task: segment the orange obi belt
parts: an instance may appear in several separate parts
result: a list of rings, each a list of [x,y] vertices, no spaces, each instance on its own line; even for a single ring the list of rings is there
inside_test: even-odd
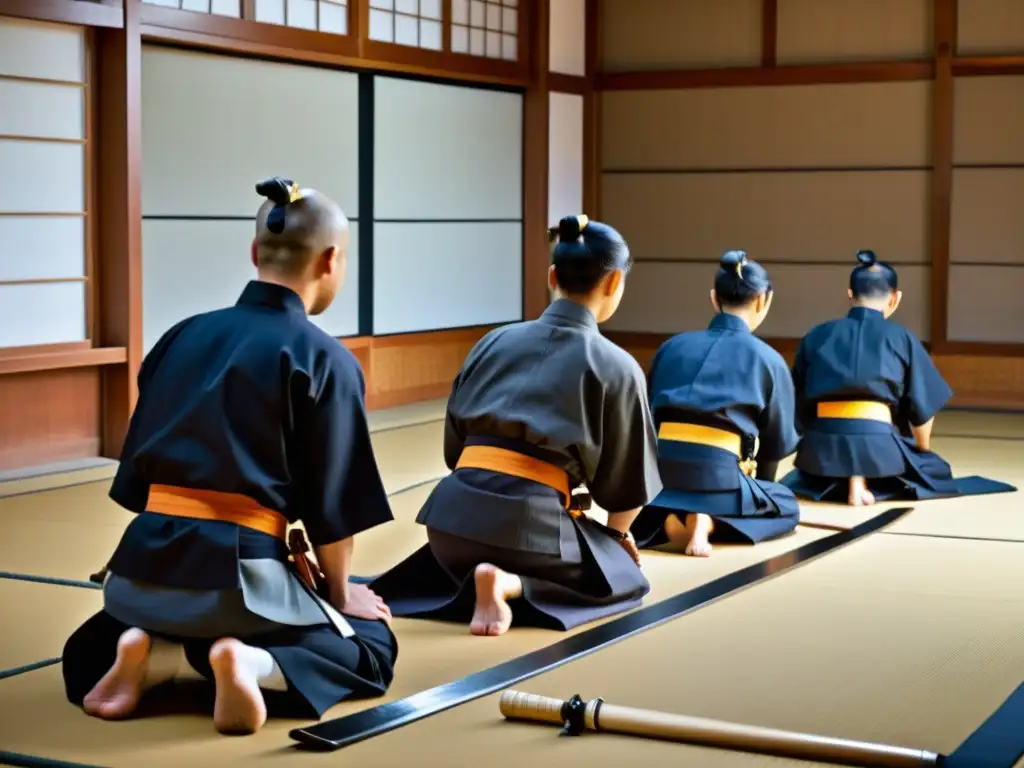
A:
[[[515,451],[499,447],[480,445],[471,445],[464,447],[455,470],[467,468],[486,470],[532,481],[552,488],[562,494],[566,509],[575,514],[578,510],[572,509],[572,499],[569,475],[565,470],[547,462]]]
[[[748,476],[753,476],[756,471],[756,462],[752,459],[745,459],[743,453],[743,441],[740,435],[718,428],[694,424],[674,422],[664,422],[659,426],[658,439],[696,444],[718,448],[729,452],[737,457],[741,471]]]
[[[892,424],[892,415],[889,406],[884,403],[873,401],[838,401],[836,402],[818,402],[817,407],[817,414],[818,418],[837,419],[851,419],[868,420]]]
[[[317,591],[324,585],[324,577],[315,564],[307,555],[310,548],[301,528],[288,531],[288,521],[282,514],[264,507],[251,498],[242,494],[193,489],[164,485],[151,485],[146,507],[147,511],[164,515],[199,520],[228,522],[272,536],[287,544],[292,559],[300,576],[312,590]]]

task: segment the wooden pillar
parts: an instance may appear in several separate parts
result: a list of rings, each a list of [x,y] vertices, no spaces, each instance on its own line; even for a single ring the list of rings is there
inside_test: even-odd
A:
[[[99,346],[122,347],[127,351],[127,364],[106,366],[103,370],[101,454],[107,457],[117,458],[137,395],[136,377],[142,358],[141,240],[141,65],[140,0],[124,0],[122,29],[96,29],[96,82],[98,150],[96,160],[97,233],[98,237],[97,264],[100,313],[97,324]]]
[[[524,108],[523,215],[524,239],[523,284],[523,304],[524,320],[538,317],[548,305],[549,299],[546,276],[550,260],[546,231],[548,224],[549,103],[548,73],[549,69],[549,34],[550,0],[531,0],[526,42],[530,63],[530,81],[526,92]]]
[[[953,160],[954,87],[953,70],[957,17],[957,0],[935,0],[934,13],[934,39],[935,73],[932,98],[932,162],[930,208],[931,302],[930,342],[933,353],[941,354],[948,341],[948,306]]]
[[[777,25],[778,13],[777,0],[762,0],[762,67],[770,68],[777,66]]]
[[[600,142],[601,94],[595,87],[601,59],[601,0],[586,0],[586,71],[587,87],[584,94],[583,161],[583,194],[584,214],[600,220],[601,154]]]

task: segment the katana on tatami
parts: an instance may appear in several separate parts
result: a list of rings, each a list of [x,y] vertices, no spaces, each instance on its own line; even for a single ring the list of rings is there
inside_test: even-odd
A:
[[[500,711],[506,718],[560,724],[569,735],[578,735],[587,730],[602,731],[818,761],[885,768],[923,768],[941,765],[941,756],[929,751],[786,731],[609,704],[598,697],[587,702],[577,695],[566,701],[507,689],[500,697]]]

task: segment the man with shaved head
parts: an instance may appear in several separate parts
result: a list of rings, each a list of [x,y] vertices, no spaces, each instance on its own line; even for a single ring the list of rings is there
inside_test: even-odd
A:
[[[276,177],[256,186],[266,201],[259,209],[251,257],[259,276],[247,285],[234,306],[188,318],[171,328],[145,357],[138,376],[139,394],[110,496],[134,514],[103,576],[104,609],[81,626],[64,646],[63,665],[67,697],[93,716],[108,719],[128,718],[152,688],[196,674],[215,684],[214,724],[221,733],[253,733],[265,723],[269,706],[286,716],[316,718],[344,698],[384,694],[392,680],[397,648],[386,604],[366,586],[348,581],[355,534],[393,519],[370,443],[362,371],[350,351],[307,319],[328,309],[343,282],[349,238],[348,221],[337,204],[321,194]],[[319,569],[307,559],[305,537],[293,525],[300,522],[313,545]]]

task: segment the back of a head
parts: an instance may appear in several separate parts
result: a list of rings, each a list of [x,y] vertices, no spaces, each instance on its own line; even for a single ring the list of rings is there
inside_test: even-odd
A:
[[[594,290],[605,275],[615,270],[630,271],[632,260],[627,244],[619,233],[611,227],[600,222],[592,221],[583,215],[563,217],[557,227],[549,229],[549,239],[556,242],[552,256],[552,262],[559,287],[569,295],[585,295]]]
[[[772,286],[767,271],[757,262],[748,260],[745,251],[731,250],[722,255],[714,285],[715,295],[721,307],[740,307],[746,305],[758,297],[772,292]]]
[[[898,277],[895,269],[886,263],[878,261],[875,253],[870,250],[862,250],[857,253],[858,266],[854,268],[851,274],[849,287],[854,299],[861,299],[874,300],[886,298],[898,290]]]
[[[338,204],[315,190],[301,189],[289,179],[275,177],[256,184],[256,192],[267,199],[258,211],[256,226],[256,249],[258,266],[286,277],[296,277],[302,274],[314,259],[332,247],[344,250],[347,245],[348,220]]]

